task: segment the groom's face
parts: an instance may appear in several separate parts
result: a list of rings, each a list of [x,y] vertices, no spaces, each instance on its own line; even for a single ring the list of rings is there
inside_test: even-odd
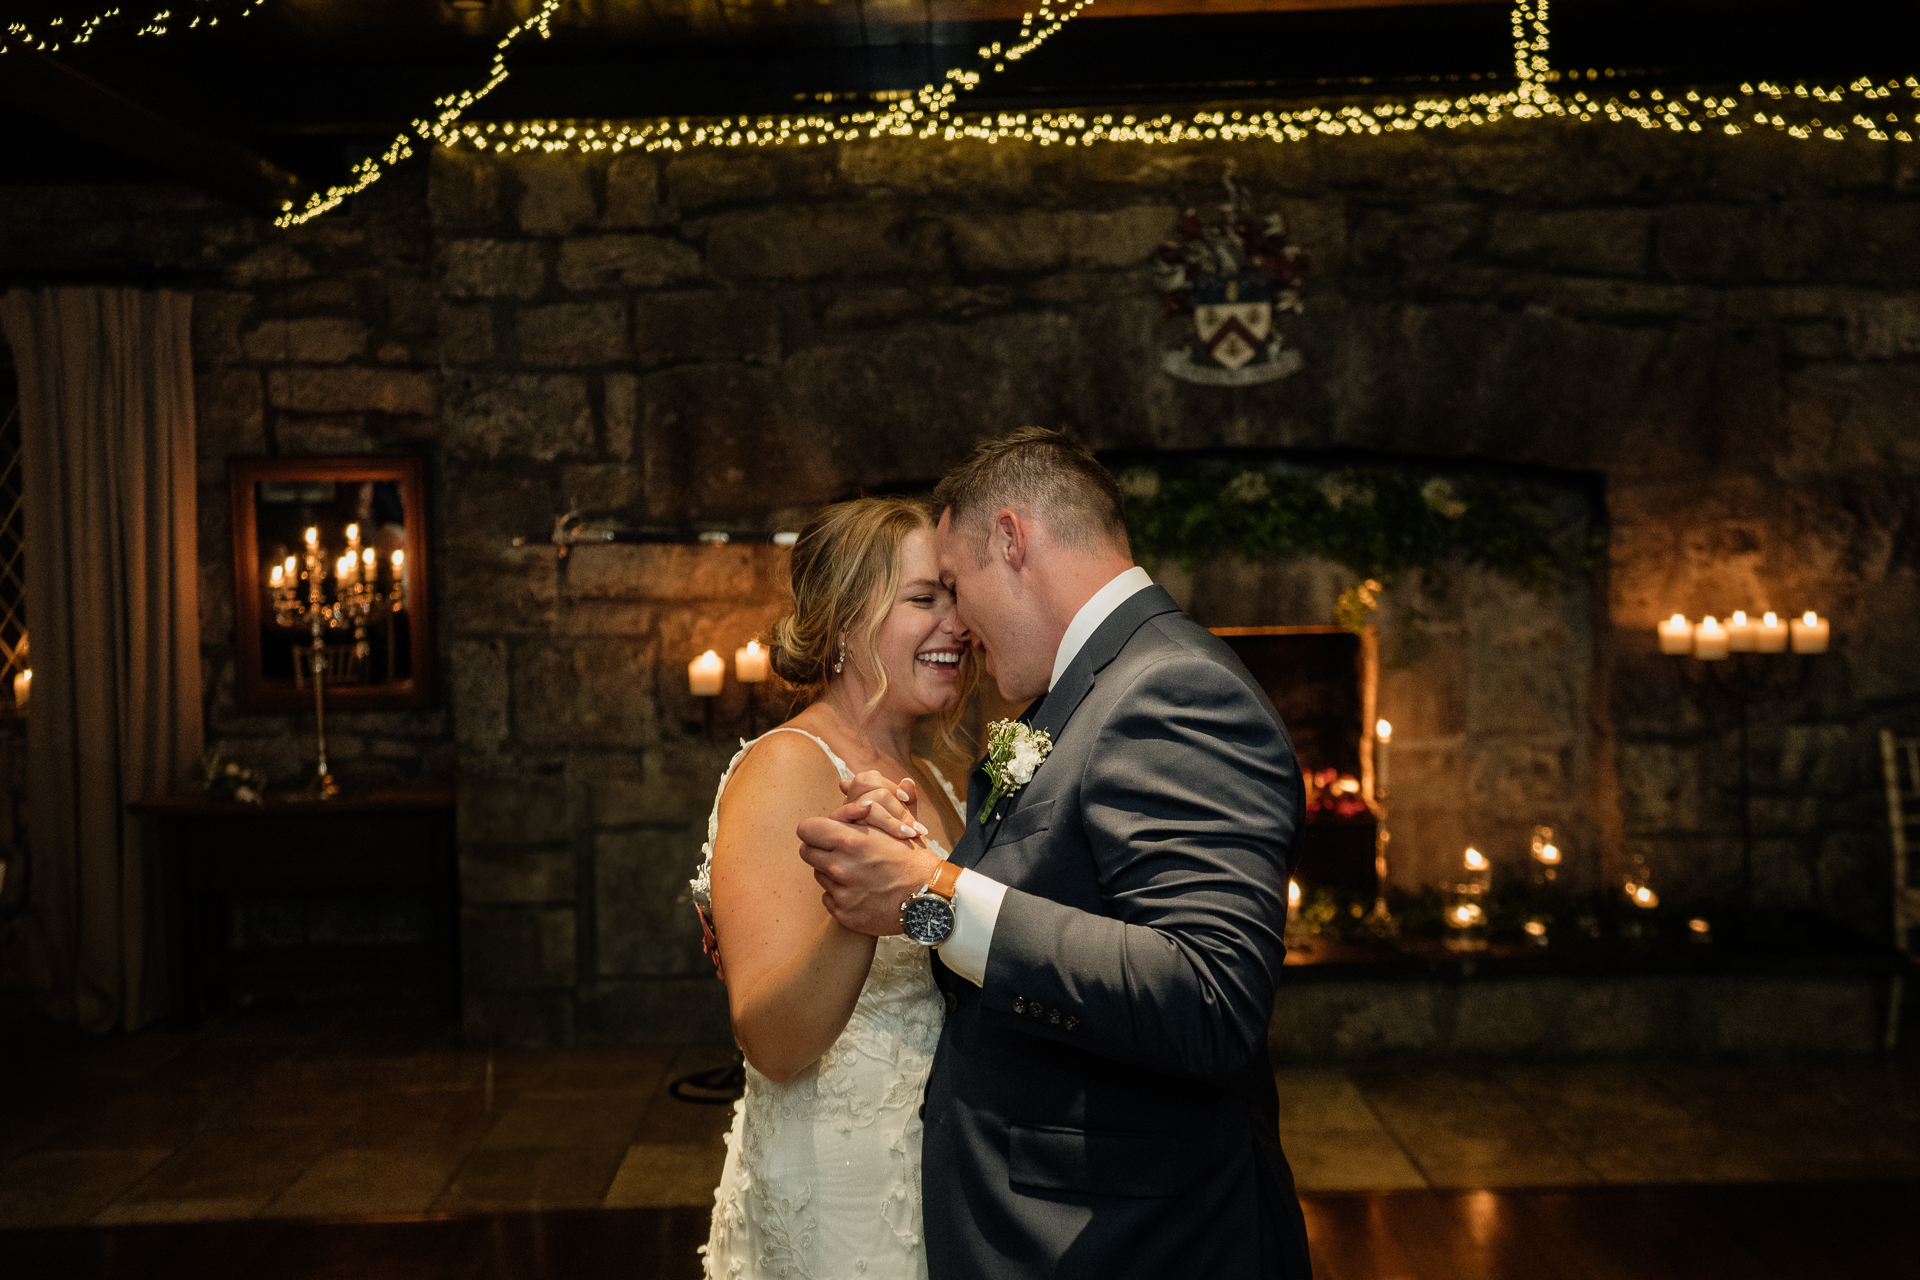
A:
[[[987,549],[988,532],[971,525],[956,530],[949,512],[943,512],[936,530],[935,553],[942,580],[954,593],[955,634],[969,641],[1004,698],[1011,702],[1025,702],[1046,692],[1055,646],[1039,642],[1030,610],[1021,608],[1018,578],[1001,556],[980,553]]]

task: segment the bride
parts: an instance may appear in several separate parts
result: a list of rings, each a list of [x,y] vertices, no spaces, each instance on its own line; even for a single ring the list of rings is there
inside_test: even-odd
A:
[[[925,1277],[927,1266],[921,1235],[921,1098],[945,1013],[925,948],[901,936],[877,939],[842,929],[827,913],[809,867],[797,856],[796,824],[847,804],[840,784],[867,770],[903,781],[900,792],[851,797],[872,804],[867,821],[929,848],[929,877],[962,830],[964,805],[933,766],[910,756],[915,721],[930,715],[950,734],[975,674],[966,643],[954,636],[954,602],[934,566],[931,513],[919,502],[875,497],[827,507],[801,533],[792,554],[793,611],[773,629],[774,670],[811,700],[793,719],[741,748],[722,778],[694,893],[727,989],[734,1034],[747,1060],[745,1095],[737,1105],[705,1253],[706,1277]]]

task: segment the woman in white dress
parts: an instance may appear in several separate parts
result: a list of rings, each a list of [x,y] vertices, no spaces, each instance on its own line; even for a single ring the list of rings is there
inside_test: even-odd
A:
[[[694,892],[727,987],[734,1034],[747,1060],[745,1094],[737,1105],[706,1249],[705,1276],[903,1280],[928,1274],[921,1233],[919,1106],[944,1012],[925,948],[901,936],[876,939],[846,931],[828,915],[794,833],[799,820],[870,799],[869,822],[928,845],[930,869],[960,835],[964,805],[931,766],[910,756],[909,742],[917,720],[936,715],[949,732],[974,675],[966,644],[954,637],[953,600],[934,567],[931,514],[921,503],[867,498],[830,507],[809,523],[792,550],[793,612],[776,624],[771,649],[776,672],[811,698],[804,711],[740,751],[723,775]],[[868,770],[905,781],[900,795],[843,796],[840,783]]]

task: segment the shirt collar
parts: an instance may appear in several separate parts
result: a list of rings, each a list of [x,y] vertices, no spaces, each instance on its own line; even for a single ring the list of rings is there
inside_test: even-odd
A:
[[[1071,663],[1102,623],[1134,594],[1153,585],[1150,575],[1142,567],[1134,566],[1117,575],[1092,596],[1078,611],[1066,630],[1057,653],[1048,688],[1052,690]]]

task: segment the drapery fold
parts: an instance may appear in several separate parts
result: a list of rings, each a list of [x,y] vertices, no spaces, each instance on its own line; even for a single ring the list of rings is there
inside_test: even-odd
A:
[[[195,480],[196,470],[189,296],[103,287],[11,291],[0,299],[0,314],[17,368],[22,426],[27,597],[35,675],[28,731],[30,922],[52,983],[47,1011],[91,1030],[135,1029],[163,1011],[149,956],[155,953],[139,826],[124,812],[127,801],[179,788],[202,749]]]

